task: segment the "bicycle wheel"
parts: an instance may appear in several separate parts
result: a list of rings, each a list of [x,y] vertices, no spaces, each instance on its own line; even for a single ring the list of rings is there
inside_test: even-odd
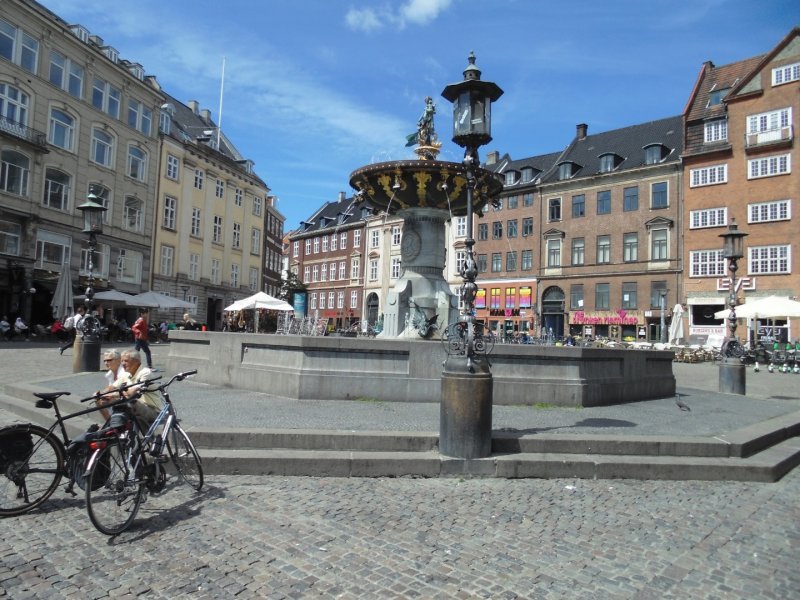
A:
[[[116,535],[127,529],[134,520],[143,497],[144,482],[142,477],[131,472],[127,459],[127,444],[114,442],[102,449],[95,452],[99,453],[92,458],[92,465],[87,478],[86,493],[87,510],[92,524],[101,532],[108,535]]]
[[[61,441],[44,428],[31,424],[19,424],[0,429],[0,517],[19,515],[31,510],[42,504],[56,489],[64,472],[65,451]]]
[[[193,488],[198,491],[201,489],[204,481],[203,470],[200,457],[188,436],[180,426],[175,424],[170,431],[167,441],[167,446],[169,455],[179,474],[184,481]]]

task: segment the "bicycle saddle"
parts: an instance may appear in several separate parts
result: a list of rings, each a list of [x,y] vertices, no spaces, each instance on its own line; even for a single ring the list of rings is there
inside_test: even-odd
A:
[[[52,408],[54,400],[63,395],[69,395],[72,393],[64,391],[58,392],[42,392],[34,393],[33,395],[41,399],[36,402],[36,408]]]

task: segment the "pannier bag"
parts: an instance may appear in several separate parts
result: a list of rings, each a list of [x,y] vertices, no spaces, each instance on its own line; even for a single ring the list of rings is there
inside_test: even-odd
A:
[[[31,434],[26,431],[17,431],[5,436],[3,445],[0,448],[0,471],[4,470],[9,463],[17,461],[23,461],[30,455],[33,450],[33,440]]]

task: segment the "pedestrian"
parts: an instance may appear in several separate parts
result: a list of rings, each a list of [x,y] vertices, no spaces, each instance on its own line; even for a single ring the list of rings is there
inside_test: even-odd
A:
[[[12,331],[11,326],[8,320],[8,317],[4,315],[0,321],[0,336],[2,339],[10,341],[13,334]]]
[[[185,313],[183,316],[183,324],[182,326],[184,330],[199,330],[200,328],[197,322],[193,318],[190,313]]]
[[[30,341],[29,338],[30,333],[28,325],[24,322],[21,316],[17,316],[14,326],[15,333],[24,336],[26,341]]]
[[[60,347],[60,355],[68,348],[73,347],[77,334],[82,330],[83,322],[85,315],[85,306],[78,306],[77,313],[65,319],[64,328],[69,335],[67,343]]]
[[[131,328],[134,334],[135,346],[135,350],[144,352],[146,359],[148,369],[153,369],[152,360],[149,344],[149,325],[148,321],[149,313],[147,309],[143,308],[139,310],[139,317]]]

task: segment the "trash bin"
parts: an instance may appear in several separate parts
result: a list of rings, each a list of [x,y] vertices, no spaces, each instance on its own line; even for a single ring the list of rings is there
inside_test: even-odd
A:
[[[73,348],[73,373],[86,372],[100,372],[101,343],[99,339],[83,338],[80,334],[76,336]]]

